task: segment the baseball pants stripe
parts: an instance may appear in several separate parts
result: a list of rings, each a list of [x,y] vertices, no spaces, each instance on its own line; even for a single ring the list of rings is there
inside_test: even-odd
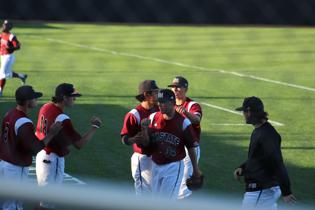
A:
[[[183,199],[191,195],[192,193],[193,192],[189,190],[186,185],[186,181],[193,173],[193,169],[191,161],[187,150],[185,146],[186,156],[183,160],[184,162],[184,175],[182,181],[181,179],[181,184],[179,192],[178,199]],[[197,162],[199,162],[200,156],[200,148],[199,146],[195,148],[196,155],[197,159]]]
[[[183,161],[181,160],[182,161],[178,161],[166,164],[162,164],[160,165],[153,162],[152,163],[152,191],[153,195],[163,197],[174,200],[177,199],[180,185],[183,175]]]
[[[62,184],[64,175],[65,162],[64,157],[59,157],[57,154],[53,153],[47,154],[45,150],[42,150],[37,154],[36,159],[36,169],[37,181],[39,186],[55,185],[59,185]],[[47,208],[54,208],[54,205],[43,201],[40,201],[40,206]]]

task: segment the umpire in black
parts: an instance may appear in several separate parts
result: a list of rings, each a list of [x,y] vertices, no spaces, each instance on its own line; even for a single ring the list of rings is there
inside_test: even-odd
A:
[[[247,124],[252,124],[254,129],[251,135],[248,153],[248,157],[246,161],[234,171],[234,175],[235,179],[240,180],[240,176],[244,176],[245,182],[245,192],[242,204],[244,208],[263,208],[277,210],[277,201],[282,194],[284,201],[288,203],[297,201],[291,191],[289,177],[285,165],[284,166],[281,150],[281,137],[272,125],[268,121],[267,114],[264,110],[264,106],[262,102],[259,98],[253,96],[244,99],[242,107],[235,109],[238,111],[242,111]]]

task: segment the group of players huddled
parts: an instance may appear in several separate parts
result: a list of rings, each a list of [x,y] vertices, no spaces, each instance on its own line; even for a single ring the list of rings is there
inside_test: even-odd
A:
[[[186,180],[191,177],[198,178],[202,177],[201,171],[199,170],[198,163],[200,156],[200,149],[199,145],[201,129],[200,128],[200,123],[202,116],[201,106],[196,102],[186,96],[188,89],[188,82],[183,76],[177,76],[169,86],[172,89],[159,89],[154,80],[145,80],[139,84],[139,93],[135,98],[141,103],[125,115],[123,128],[121,129],[122,142],[127,145],[132,145],[134,152],[131,158],[131,167],[132,173],[135,183],[136,194],[141,195],[151,193],[173,199],[182,199],[188,197],[192,192],[186,187]]]

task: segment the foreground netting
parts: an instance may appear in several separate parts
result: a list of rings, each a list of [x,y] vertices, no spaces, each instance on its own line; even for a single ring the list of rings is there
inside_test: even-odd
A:
[[[83,209],[95,210],[106,209],[129,210],[163,210],[167,209],[178,210],[190,210],[194,209],[211,210],[220,210],[241,209],[240,202],[230,196],[204,195],[197,200],[192,199],[187,201],[178,202],[170,201],[164,198],[153,197],[149,195],[145,197],[135,197],[133,193],[126,189],[121,184],[95,183],[91,185],[81,186],[68,185],[66,186],[53,186],[42,188],[37,187],[37,185],[30,183],[24,183],[7,180],[0,180],[0,196],[1,200],[8,199],[22,199],[25,203],[26,209],[32,208],[39,200],[45,200],[56,204],[58,210]],[[310,207],[297,205],[299,206],[293,206],[294,209],[306,210],[310,210]],[[281,209],[292,209],[290,208],[281,207]]]

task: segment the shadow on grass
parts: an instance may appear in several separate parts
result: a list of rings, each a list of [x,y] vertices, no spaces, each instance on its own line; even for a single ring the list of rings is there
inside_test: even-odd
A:
[[[66,172],[74,176],[84,180],[85,178],[112,181],[117,183],[122,182],[129,182],[131,188],[133,183],[130,171],[130,159],[132,152],[132,148],[121,144],[120,139],[120,131],[123,124],[123,120],[124,116],[129,110],[122,106],[118,105],[82,104],[76,104],[74,107],[64,110],[71,118],[76,129],[82,134],[89,129],[91,116],[100,116],[104,124],[97,132],[92,140],[86,147],[79,151],[72,148],[71,154],[66,157]],[[205,176],[205,185],[202,192],[235,195],[241,200],[244,189],[244,184],[234,180],[233,175],[233,170],[246,160],[248,147],[240,146],[249,144],[250,133],[236,132],[221,132],[203,133],[201,144],[201,152],[200,167]],[[314,178],[315,174],[315,168],[300,167],[289,163],[286,163],[291,180],[293,192],[301,203],[315,204],[315,196],[314,192],[315,186]],[[0,113],[3,117],[4,112],[15,106],[14,102],[0,103]],[[39,106],[30,112],[30,116],[36,124],[36,122]],[[315,148],[303,147],[283,147],[282,150],[291,149],[307,150]],[[241,144],[236,141],[243,142]]]

